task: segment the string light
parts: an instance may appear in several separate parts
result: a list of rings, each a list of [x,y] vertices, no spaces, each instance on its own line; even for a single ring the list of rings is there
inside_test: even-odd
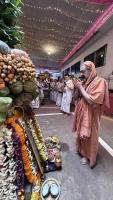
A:
[[[63,24],[57,23],[57,22],[52,20],[52,19],[47,20],[49,21],[45,20],[41,20],[43,21],[39,20],[37,22],[41,25],[39,26],[46,27],[47,25],[47,28],[49,23],[54,23],[54,27],[55,25],[62,29],[68,31],[66,30],[70,31],[74,31],[74,27],[69,24],[67,26],[61,25]],[[26,20],[27,19],[28,20],[27,24],[29,24],[29,22],[31,27],[33,24],[33,23],[30,18],[29,18],[25,16],[22,17],[27,18],[25,20],[25,23],[22,23],[20,20],[19,24],[23,24],[24,27],[26,23]],[[79,30],[81,31],[77,30],[78,33],[87,31],[85,30],[81,30],[83,29]],[[24,21],[23,18],[22,19],[22,21]],[[36,25],[37,24],[33,25],[36,26]]]
[[[31,51],[31,52],[39,50],[39,48],[34,47],[36,48],[32,48],[35,46],[31,45],[28,44],[23,46],[27,49],[30,49],[27,51]],[[60,58],[61,57],[65,55],[64,53],[59,53]],[[43,55],[45,57],[46,54],[41,52],[40,55]],[[68,52],[69,50],[66,51],[65,49],[65,52]],[[56,55],[55,53],[55,57],[56,59]],[[39,56],[39,51],[38,54]]]
[[[36,49],[35,48],[33,49],[33,46],[29,45],[25,45],[24,48],[29,50],[28,51],[28,52],[31,56],[33,52],[34,55],[33,51],[34,49],[35,54],[36,53]],[[56,62],[59,62],[59,57],[61,60],[62,56],[64,56],[63,52],[62,54],[60,54],[62,53],[58,54],[58,56],[54,55],[54,57],[52,54],[51,60],[52,58],[53,57]],[[48,57],[46,55],[48,54],[42,53],[38,53],[38,55],[36,55],[36,59],[39,55],[41,59],[41,56],[43,56],[43,59],[47,59]],[[49,59],[50,59],[51,58],[49,58]]]
[[[61,2],[56,0],[55,1],[51,1],[51,5],[49,5],[49,1],[44,5],[44,3],[40,0],[35,0],[33,1],[29,0],[29,2],[26,0],[27,3],[24,4],[23,8],[24,15],[20,18],[20,22],[19,23],[23,28],[25,31],[25,37],[23,41],[23,46],[29,51],[31,55],[36,55],[34,59],[37,61],[41,62],[51,60],[49,61],[58,63],[58,60],[61,60],[75,44],[77,44],[85,33],[86,33],[88,29],[95,20],[99,14],[103,12],[104,6],[96,5],[85,3],[79,0],[65,0]],[[44,43],[45,45],[49,44],[54,46],[59,51],[54,51],[54,54],[50,48],[45,51],[43,47]]]
[[[45,57],[39,57],[33,56],[31,55],[32,58],[36,60],[41,60],[39,61],[43,60],[47,60],[48,58],[48,57],[43,58]],[[51,61],[57,63],[60,61],[58,60],[56,61],[50,58],[49,59]]]
[[[45,42],[42,38],[42,41],[40,38],[40,40],[32,38],[31,36],[27,36],[26,34],[26,38],[25,36],[24,41],[28,42],[27,43],[27,45],[29,41],[31,45],[31,41],[35,47],[35,44],[37,46],[38,45],[43,46],[41,45],[46,43]],[[61,46],[61,42],[60,41],[56,41],[56,43],[54,39],[54,41],[50,40],[46,40],[49,42],[47,43],[50,43],[55,46],[59,46],[62,50],[62,48],[66,46],[66,47],[71,47],[72,45],[68,40],[66,45],[66,43],[63,44],[63,46]],[[74,43],[76,42],[72,41],[74,45]],[[58,44],[59,42],[59,45]],[[68,46],[67,45],[68,43]]]
[[[30,49],[36,51],[34,50],[39,50],[40,49],[42,53],[42,47],[34,46],[32,43],[28,44],[27,45],[25,42],[24,47],[26,47]],[[60,49],[60,46],[59,49],[59,53],[62,54],[64,53],[60,52],[62,50],[66,51],[65,52],[69,50],[69,48],[65,49],[64,47],[64,49]],[[43,45],[42,44],[42,46],[43,46]],[[55,55],[56,57],[56,54]]]
[[[25,39],[23,44],[24,46],[28,46],[29,44],[30,48],[32,45],[33,49],[38,50],[38,49],[42,50],[42,48],[43,44],[39,44],[38,42],[36,47],[34,46],[34,42],[30,42],[30,44],[26,42],[29,40]],[[71,45],[69,49],[69,47],[67,48],[59,46],[54,45],[57,49],[58,47],[60,51],[65,50],[63,51],[68,51],[71,47]],[[26,45],[26,43],[27,43],[27,44]]]
[[[42,23],[47,22],[53,22],[54,23],[58,20],[55,20],[51,18],[48,19],[46,15],[45,19],[42,19],[42,20],[32,17],[33,18],[29,17],[26,17],[24,14],[24,17],[28,20],[35,21],[37,23],[38,22]],[[92,23],[92,21],[88,20],[86,20],[78,18],[73,17],[69,15],[70,16],[64,16],[70,18],[72,21],[72,18],[75,22],[76,21],[86,24]]]
[[[32,50],[42,50],[42,48],[43,44],[40,48],[40,46],[36,46],[35,48],[34,44],[31,43],[29,44],[24,43],[23,45],[26,47],[28,47]],[[56,48],[59,48],[59,51],[65,51],[65,52],[70,50],[70,48],[63,48],[62,46],[62,49],[60,46]],[[27,43],[27,40],[26,41]],[[32,49],[32,47],[33,47],[33,48]]]
[[[51,32],[61,36],[70,38],[74,39],[77,38],[81,38],[80,32],[81,33],[85,33],[85,31],[81,29],[80,31],[79,29],[79,34],[77,35],[75,35],[75,32],[71,32],[70,34],[70,31],[65,33],[65,34],[64,36],[64,31],[60,31],[53,28],[38,27],[36,25],[32,26],[34,25],[30,26],[29,26],[23,23],[20,23],[21,26],[25,26],[24,27],[26,30],[27,28],[33,30],[35,31],[33,32],[37,32],[36,33],[40,31],[42,36],[42,31]]]
[[[43,10],[46,11],[44,10],[54,11],[58,12],[68,17],[74,18],[72,17],[74,16],[68,15],[67,14],[65,11],[61,10],[61,8],[48,6],[48,7],[34,6],[27,3],[25,3],[25,7],[26,6],[36,9],[39,9],[43,11]],[[81,9],[80,10],[85,12],[98,13],[96,12],[96,8],[94,9],[90,9],[76,5],[75,5],[72,3],[71,3],[67,5],[73,6],[77,9]],[[98,12],[100,13],[104,10],[99,9],[98,8]]]
[[[47,37],[50,38],[50,37],[57,40],[58,39],[60,38],[60,40],[64,41],[68,39],[69,39],[69,42],[73,42],[74,40],[74,42],[82,37],[80,36],[75,36],[77,35],[73,36],[69,36],[65,35],[63,37],[63,34],[55,34],[50,32],[46,35],[48,36],[45,37],[45,33],[39,32],[38,33],[35,31],[33,32],[27,33],[33,35],[34,39],[36,36],[36,39],[38,34],[38,37],[43,38],[47,38]]]
[[[87,2],[88,3],[90,3],[90,5],[98,5],[96,6],[102,5],[106,5],[104,4],[108,2],[103,2],[105,1],[101,2],[103,1],[97,1],[99,2],[95,1],[87,0],[88,1],[82,0],[64,0],[66,4],[67,2],[68,5],[72,5],[73,6],[77,4],[75,3],[82,3],[83,4]],[[107,3],[109,4],[109,2]]]
[[[41,36],[38,35],[40,37],[40,40],[44,41],[43,40],[45,41],[46,39],[48,42],[49,38],[51,41],[52,39],[57,42],[59,42],[60,45],[62,40],[62,42],[65,42],[65,44],[69,44],[69,43],[73,44],[79,40],[76,40],[76,41],[72,39],[68,40],[62,37],[61,38],[54,36],[56,35],[50,34],[48,35],[47,35],[43,37],[43,35],[39,35]],[[34,32],[27,32],[25,37],[27,37],[25,38],[30,37],[28,38],[35,41],[33,42],[39,41],[35,38],[37,38],[37,34],[35,36]]]

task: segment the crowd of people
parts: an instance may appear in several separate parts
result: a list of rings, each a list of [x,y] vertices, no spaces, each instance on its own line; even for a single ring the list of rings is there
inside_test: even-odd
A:
[[[60,109],[63,113],[69,115],[70,113],[70,107],[72,100],[74,92],[74,86],[73,82],[72,77],[67,74],[64,78],[60,78],[57,80],[51,80],[50,87],[50,100],[55,102],[56,104]]]
[[[63,113],[69,115],[70,113],[70,105],[74,96],[74,89],[73,78],[67,74],[67,75],[64,76],[64,78],[52,79],[52,78],[48,80],[49,79],[41,80],[38,76],[37,79],[37,92],[39,92],[39,96],[33,101],[32,102],[32,107],[35,108],[39,108],[40,106],[43,102],[45,96],[44,95],[44,91],[47,90],[49,91],[49,97],[51,101],[55,102],[55,103],[60,109]]]

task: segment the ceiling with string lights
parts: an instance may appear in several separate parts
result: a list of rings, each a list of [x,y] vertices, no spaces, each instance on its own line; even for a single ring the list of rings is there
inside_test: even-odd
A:
[[[78,44],[95,22],[105,11],[110,5],[110,1],[104,0],[97,1],[97,0],[93,1],[73,0],[24,0],[22,8],[23,14],[20,18],[20,22],[19,23],[23,29],[24,33],[25,33],[23,41],[22,46],[30,55],[34,62],[37,67],[41,67],[53,69],[59,68],[60,64],[64,61],[66,57],[73,48]]]

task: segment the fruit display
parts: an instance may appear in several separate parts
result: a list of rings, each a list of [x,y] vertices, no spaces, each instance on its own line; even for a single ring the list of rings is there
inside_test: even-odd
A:
[[[37,87],[36,80],[36,71],[35,67],[32,62],[32,61],[29,56],[25,51],[18,49],[10,49],[7,44],[3,43],[5,42],[0,41],[0,96],[2,95],[1,92],[4,93],[4,88],[8,88],[9,92],[9,94],[12,98],[17,100],[17,99],[23,103],[27,103],[30,104],[39,94]]]
[[[11,52],[10,54],[4,54],[0,53],[0,79],[4,81],[7,85],[7,83],[10,84],[18,82],[16,81],[21,81],[23,83],[32,79],[34,79],[36,74],[35,67],[32,62],[30,58],[23,54],[21,54],[21,51],[15,51],[19,53],[18,54],[12,51]]]
[[[7,114],[7,112],[12,103],[13,100],[10,96],[9,98],[9,89],[8,88],[4,86],[0,91],[0,125],[2,125],[5,121]]]

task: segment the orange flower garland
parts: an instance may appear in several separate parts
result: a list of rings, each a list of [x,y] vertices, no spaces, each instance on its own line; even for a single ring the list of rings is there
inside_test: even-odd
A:
[[[14,115],[13,117],[9,117],[6,122],[7,124],[11,124],[14,129],[15,129],[18,136],[20,140],[21,144],[21,149],[22,157],[24,165],[25,174],[30,184],[31,183],[35,183],[37,179],[37,177],[36,176],[32,174],[32,170],[30,164],[29,158],[26,145],[25,140],[25,136],[23,130],[20,125],[15,121],[18,120],[19,116]]]

